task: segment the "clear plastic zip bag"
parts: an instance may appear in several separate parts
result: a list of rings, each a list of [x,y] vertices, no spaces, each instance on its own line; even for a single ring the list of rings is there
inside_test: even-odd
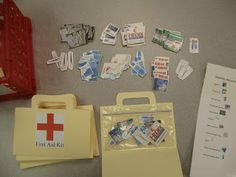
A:
[[[156,103],[155,97],[152,92],[133,92],[132,94],[126,93],[118,94],[117,99],[117,105],[111,106],[101,107],[101,123],[102,149],[105,151],[117,150],[148,149],[168,147],[172,147],[176,146],[176,142],[175,127],[173,117],[173,108],[172,103]],[[150,104],[127,105],[123,105],[124,99],[135,98],[146,98],[146,96],[149,100]]]

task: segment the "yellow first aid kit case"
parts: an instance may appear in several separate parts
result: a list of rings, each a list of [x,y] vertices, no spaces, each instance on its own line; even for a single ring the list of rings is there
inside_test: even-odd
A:
[[[154,92],[128,92],[124,93],[118,93],[116,100],[116,105],[112,106],[102,106],[100,109],[102,156],[102,177],[142,177],[146,176],[151,177],[183,177],[176,141],[176,133],[174,120],[173,105],[172,103],[156,103]],[[150,103],[146,104],[124,105],[124,100],[129,99],[138,99],[147,97]]]
[[[71,94],[66,94],[64,95],[56,95],[52,96],[48,95],[37,95],[32,98],[32,108],[16,108],[15,113],[14,143],[13,148],[13,154],[16,155],[16,160],[20,162],[20,167],[25,168],[42,165],[75,159],[83,159],[92,158],[99,155],[98,145],[94,115],[93,106],[91,105],[77,106],[76,97]]]

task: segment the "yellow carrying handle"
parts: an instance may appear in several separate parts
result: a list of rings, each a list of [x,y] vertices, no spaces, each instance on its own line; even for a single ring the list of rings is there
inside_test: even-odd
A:
[[[64,94],[62,95],[37,95],[33,96],[32,101],[32,108],[45,108],[45,109],[49,107],[53,107],[54,104],[56,108],[57,105],[65,105],[65,109],[75,109],[77,105],[76,98],[73,94]]]
[[[126,92],[118,93],[116,99],[116,103],[118,106],[122,106],[124,105],[123,102],[125,99],[130,99],[143,98],[147,98],[149,99],[149,103],[152,104],[156,104],[156,98],[154,93],[150,91],[146,91],[144,92]]]

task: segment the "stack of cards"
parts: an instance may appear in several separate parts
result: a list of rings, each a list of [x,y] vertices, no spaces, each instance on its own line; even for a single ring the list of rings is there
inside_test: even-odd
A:
[[[159,121],[151,121],[148,126],[144,124],[145,125],[138,126],[137,128],[132,135],[133,135],[134,139],[135,138],[138,145],[159,145],[165,138],[167,134],[167,129],[163,127]]]
[[[81,57],[78,66],[77,64],[77,68],[81,70],[81,76],[82,80],[91,81],[96,81],[98,79],[100,71],[100,65],[102,57],[101,52],[98,50],[90,50],[92,51],[84,52],[82,57]]]
[[[142,51],[138,51],[136,54],[135,59],[131,62],[130,67],[132,68],[131,73],[133,75],[137,75],[141,77],[144,77],[147,73],[145,66],[144,56]]]
[[[103,31],[101,35],[100,40],[104,43],[102,44],[114,45],[116,44],[117,36],[118,30],[119,32],[119,27],[118,27],[115,25],[111,23],[109,23]]]
[[[110,142],[111,146],[113,144],[118,144],[124,140],[126,140],[130,138],[131,138],[131,136],[135,130],[136,127],[134,126],[133,119],[127,119],[129,120],[125,120],[121,122],[117,122],[116,124],[112,126],[111,130],[109,132],[110,137],[112,138]]]
[[[193,71],[192,67],[190,67],[188,62],[182,59],[181,59],[176,69],[176,74],[177,74],[179,79],[183,80],[189,76]]]
[[[110,129],[109,134],[111,138],[110,145],[113,145],[121,143],[125,141],[126,140],[134,138],[137,145],[157,145],[159,144],[163,141],[167,134],[167,129],[162,126],[159,120],[154,120],[154,117],[149,115],[142,115],[140,118],[140,125],[136,126],[132,118],[121,122],[117,122],[116,124],[112,126],[111,131]]]
[[[81,24],[66,24],[60,28],[61,42],[67,42],[70,48],[72,48],[87,44],[88,42],[93,40],[94,39],[95,27],[93,26]]]
[[[167,91],[167,87],[169,80],[169,57],[162,57],[158,56],[160,57],[155,57],[155,58],[152,62],[152,69],[153,85],[153,89],[159,91]]]
[[[69,53],[61,52],[60,56],[57,55],[56,51],[52,51],[51,53],[53,58],[47,61],[48,66],[49,65],[52,64],[56,64],[57,68],[58,68],[62,71],[65,71],[69,69],[69,70],[73,70],[74,66],[74,61],[73,52],[71,51],[67,52]]]
[[[183,46],[184,37],[180,32],[168,30],[166,29],[157,28],[156,27],[155,32],[152,42],[156,43],[162,46],[166,49],[177,53],[177,52],[181,50],[182,44]]]
[[[131,59],[131,55],[127,54],[117,54],[111,59],[111,63],[104,63],[103,68],[101,74],[101,78],[105,79],[109,79],[113,80],[119,78],[123,72],[124,71],[128,69],[130,65]]]
[[[189,52],[192,53],[199,53],[199,42],[198,38],[190,38],[189,48]]]
[[[123,46],[125,46],[129,47],[141,45],[145,44],[145,27],[141,21],[140,23],[126,24],[124,26],[121,31],[122,43]]]

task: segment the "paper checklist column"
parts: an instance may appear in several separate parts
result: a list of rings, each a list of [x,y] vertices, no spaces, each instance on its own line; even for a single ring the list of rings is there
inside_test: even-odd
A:
[[[197,123],[195,136],[193,153],[190,177],[231,177],[236,174],[236,160],[235,156],[236,152],[236,128],[235,130],[236,121],[236,70],[234,69],[212,64],[208,64],[203,87],[202,92],[201,99],[199,107]]]

